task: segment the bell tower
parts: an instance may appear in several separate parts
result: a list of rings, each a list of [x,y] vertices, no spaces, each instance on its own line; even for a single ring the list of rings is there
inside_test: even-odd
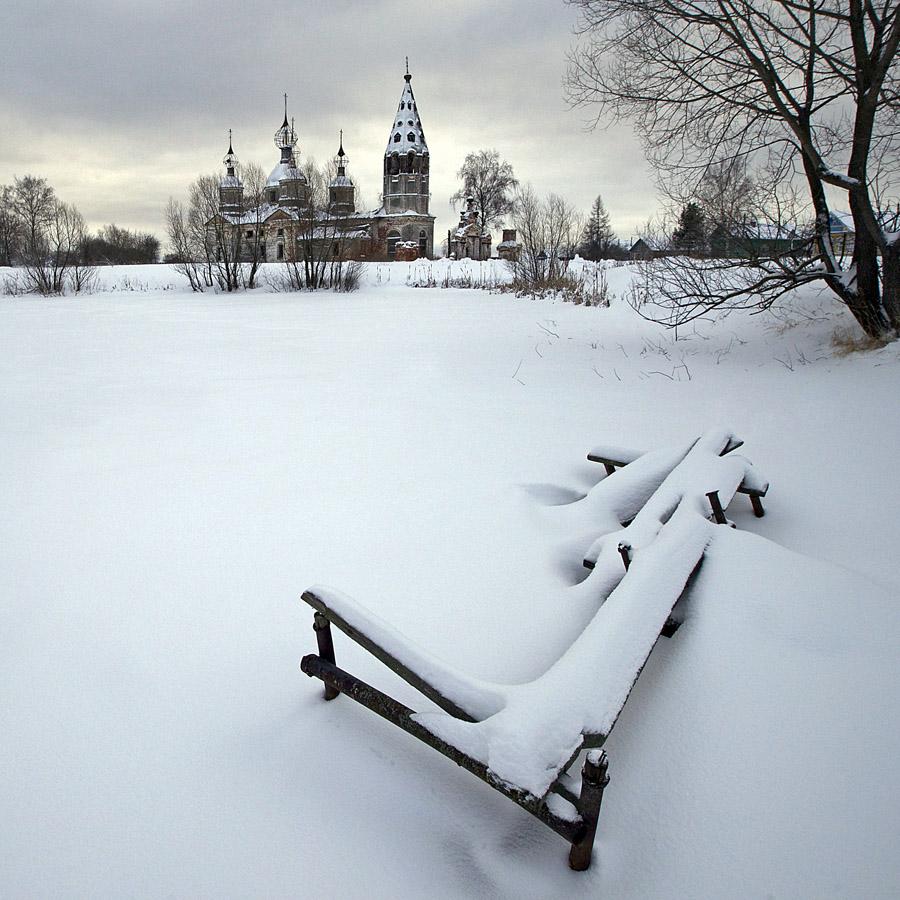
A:
[[[429,179],[430,157],[411,84],[412,77],[408,70],[407,59],[407,71],[404,77],[405,82],[396,114],[392,125],[384,159],[383,196],[383,208],[387,214],[401,214],[407,212],[423,215],[429,215]]]

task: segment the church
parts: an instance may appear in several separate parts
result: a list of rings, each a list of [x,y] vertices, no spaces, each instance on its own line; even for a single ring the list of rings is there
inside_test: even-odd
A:
[[[397,111],[391,126],[384,156],[382,205],[374,211],[356,210],[356,187],[346,172],[347,160],[342,140],[335,160],[336,172],[328,187],[327,201],[321,206],[312,201],[309,180],[297,162],[297,134],[286,116],[274,139],[281,157],[267,179],[264,204],[250,209],[244,199],[244,187],[238,173],[238,161],[230,143],[224,162],[227,171],[220,183],[218,224],[240,239],[243,254],[254,247],[268,263],[299,259],[303,245],[315,244],[317,253],[323,252],[328,258],[376,261],[425,258],[434,256],[434,218],[429,212],[429,179],[430,157],[411,83],[412,77],[407,70]]]

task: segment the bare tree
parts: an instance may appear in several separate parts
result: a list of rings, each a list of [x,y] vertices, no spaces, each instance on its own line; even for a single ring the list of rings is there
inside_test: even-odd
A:
[[[466,202],[471,196],[483,228],[489,229],[500,225],[503,220],[513,212],[515,204],[514,192],[518,187],[511,164],[501,159],[496,149],[469,152],[456,176],[463,181],[463,186],[449,198],[452,205]]]
[[[21,288],[46,295],[62,293],[67,290],[80,291],[89,288],[95,274],[93,267],[84,263],[84,247],[87,235],[83,217],[74,206],[62,202],[45,179],[29,175],[14,179],[14,185],[0,188],[0,264],[21,266],[24,272],[13,280]]]
[[[265,219],[270,208],[266,201],[267,176],[261,166],[253,161],[242,165],[241,174],[244,189],[243,194],[244,211],[243,222],[244,231],[243,254],[246,264],[245,276],[247,287],[253,289],[257,284],[257,277],[260,267],[266,261],[266,230]]]
[[[21,223],[15,211],[13,204],[13,188],[3,185],[0,189],[0,266],[14,266],[18,261],[20,256],[23,236]]]
[[[581,220],[574,206],[555,193],[550,193],[544,204],[546,243],[546,251],[548,255],[548,274],[551,279],[561,276],[574,256],[578,236],[581,230]]]
[[[43,295],[62,294],[67,288],[77,292],[87,289],[93,281],[95,269],[83,262],[83,247],[87,234],[83,217],[74,206],[61,202],[54,195],[48,209],[42,210],[39,226],[29,234],[24,265],[24,280],[26,289]]]
[[[347,224],[348,217],[336,214],[329,207],[329,186],[337,171],[333,160],[321,167],[311,158],[307,158],[302,179],[293,179],[285,184],[290,207],[294,209],[294,219],[284,227],[288,241],[284,269],[276,276],[278,284],[292,290],[315,290],[325,288],[352,290],[357,284],[360,272],[359,266],[345,259],[345,235],[351,226]]]
[[[183,203],[170,198],[165,209],[166,231],[171,251],[167,258],[176,270],[187,277],[193,291],[202,292],[205,282],[201,260],[206,256],[202,242],[198,245],[190,220],[190,216]]]
[[[513,264],[514,275],[532,286],[543,286],[563,275],[572,256],[580,229],[578,216],[573,206],[556,194],[550,194],[546,200],[541,200],[530,184],[518,190],[515,199],[515,210],[512,217],[520,247],[519,255]]]
[[[701,208],[708,223],[713,227],[732,228],[760,217],[756,207],[762,208],[764,204],[757,204],[757,186],[747,172],[747,159],[739,157],[710,164],[700,179],[696,195],[696,201]]]
[[[21,178],[16,177],[10,191],[10,207],[19,227],[22,244],[21,249],[23,261],[35,261],[44,255],[44,243],[47,230],[55,213],[58,201],[54,190],[44,178],[27,175]]]
[[[601,103],[600,115],[633,122],[662,181],[676,197],[691,197],[708,166],[747,160],[762,194],[769,196],[767,213],[772,219],[802,181],[815,225],[807,248],[813,259],[796,262],[796,247],[756,260],[756,275],[743,290],[720,290],[713,269],[705,285],[693,281],[686,286],[685,299],[696,296],[696,308],[684,307],[683,315],[702,314],[726,296],[730,303],[764,307],[795,286],[821,278],[846,305],[869,336],[895,338],[900,327],[900,234],[886,230],[880,211],[896,193],[899,103],[896,56],[900,39],[900,5],[894,0],[567,0],[580,9],[582,43],[573,53],[567,83],[574,103]],[[841,196],[853,215],[856,237],[852,260],[844,268],[831,242],[829,194]]]
[[[200,176],[189,187],[190,200],[189,224],[200,240],[208,270],[213,276],[220,290],[231,292],[241,289],[244,285],[244,275],[241,258],[242,254],[244,231],[240,224],[232,223],[229,218],[222,214],[220,207],[220,176],[214,173]]]

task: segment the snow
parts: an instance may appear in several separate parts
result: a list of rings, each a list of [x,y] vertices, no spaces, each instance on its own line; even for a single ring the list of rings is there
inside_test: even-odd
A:
[[[282,181],[290,181],[294,180],[304,182],[307,180],[303,172],[297,167],[284,162],[279,162],[273,169],[268,177],[266,186],[269,188],[279,186]]]
[[[418,110],[411,86],[411,78],[406,78],[385,153],[386,157],[394,153],[405,154],[412,150],[419,154],[428,154],[428,149],[419,117]]]
[[[626,577],[599,608],[589,625],[549,670],[533,682],[509,687],[503,709],[481,722],[469,723],[438,713],[421,713],[417,719],[437,736],[486,764],[497,779],[524,789],[535,797],[543,797],[562,769],[582,747],[582,736],[607,736],[685,584],[713,537],[713,527],[687,506],[678,509],[655,542],[634,560]],[[607,593],[603,591],[592,599],[599,603]]]
[[[474,897],[499,898],[895,897],[900,883],[897,665],[900,581],[896,567],[900,484],[885,472],[900,440],[896,395],[900,349],[843,355],[830,346],[834,329],[850,320],[813,287],[776,314],[738,314],[673,334],[644,321],[622,301],[630,268],[607,269],[611,308],[587,308],[502,294],[410,285],[445,283],[446,263],[370,264],[357,294],[195,294],[167,267],[102,269],[102,291],[81,298],[0,297],[0,586],[2,741],[0,895],[18,898]],[[716,527],[675,637],[657,643],[606,745],[610,767],[591,870],[573,874],[564,841],[477,779],[344,697],[325,704],[320,684],[297,671],[300,657],[315,650],[311,611],[298,597],[310,584],[330,583],[478,686],[534,683],[564,659],[602,667],[603,659],[577,659],[597,620],[596,581],[580,561],[600,529],[598,498],[642,460],[610,477],[585,455],[599,444],[686,451],[701,432],[722,421],[747,443],[740,449],[771,482],[762,520],[739,495],[728,511],[738,528]],[[435,707],[337,631],[336,663],[427,716]],[[648,484],[638,471],[620,501],[633,504]],[[487,275],[491,265],[459,261],[450,274]],[[593,669],[585,671],[573,704],[587,702]],[[525,705],[516,707],[517,727],[532,727]]]
[[[625,527],[608,532],[597,539],[584,556],[595,568],[604,562],[618,572],[622,563],[616,549],[624,542],[630,548],[636,550],[651,543],[679,505],[686,502],[697,514],[708,515],[710,509],[707,494],[717,491],[722,508],[727,507],[750,467],[746,460],[735,454],[720,456],[721,452],[734,443],[733,435],[723,429],[711,429],[684,453],[678,452],[663,465],[648,473],[649,486],[658,485],[640,506],[623,510],[623,504],[614,502],[612,507],[623,514],[619,520],[630,523]],[[596,490],[597,496],[608,502],[606,489]],[[614,486],[611,479],[612,492],[621,491]]]

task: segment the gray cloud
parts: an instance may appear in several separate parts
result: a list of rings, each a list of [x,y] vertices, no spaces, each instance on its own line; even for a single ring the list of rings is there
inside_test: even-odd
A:
[[[162,234],[162,210],[169,195],[182,196],[197,173],[219,170],[231,127],[239,157],[271,167],[278,156],[271,139],[282,117],[282,94],[287,91],[303,154],[324,160],[336,152],[338,131],[343,127],[353,175],[367,203],[374,206],[380,189],[381,158],[408,56],[433,164],[433,207],[439,235],[456,221],[447,199],[457,187],[455,173],[467,151],[495,146],[540,193],[556,191],[586,212],[599,192],[621,237],[629,235],[656,210],[655,190],[636,143],[626,130],[585,132],[586,112],[566,108],[562,86],[575,16],[568,7],[543,0],[503,3],[492,0],[438,0],[418,9],[398,0],[346,0],[340,5],[273,0],[261,6],[233,2],[99,2],[36,4],[6,3],[0,49],[5,69],[0,105],[0,184],[27,172],[47,177],[63,198],[76,203],[94,227],[109,221]]]

